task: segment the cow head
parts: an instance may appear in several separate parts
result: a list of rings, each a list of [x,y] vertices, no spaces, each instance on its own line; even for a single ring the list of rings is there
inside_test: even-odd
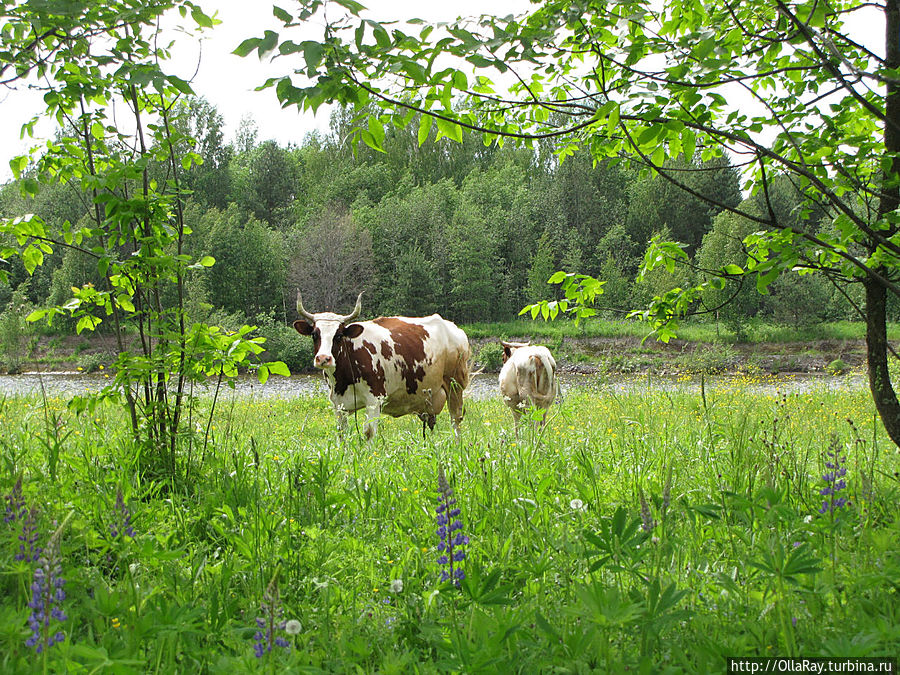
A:
[[[301,335],[309,335],[313,337],[315,351],[314,366],[327,371],[333,371],[336,366],[335,358],[339,351],[343,338],[355,338],[363,332],[363,325],[356,323],[349,323],[357,317],[361,310],[361,304],[362,292],[358,296],[354,310],[348,315],[339,315],[331,312],[309,313],[303,308],[301,295],[298,288],[297,297],[297,311],[303,318],[294,322],[293,326]]]
[[[526,347],[532,344],[529,342],[521,343],[523,342],[512,342],[500,341],[503,348],[503,363],[506,363],[512,355],[513,351],[521,347]]]

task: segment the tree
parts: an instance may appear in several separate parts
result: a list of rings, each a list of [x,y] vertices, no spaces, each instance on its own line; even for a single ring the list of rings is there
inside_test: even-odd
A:
[[[26,155],[10,162],[22,191],[31,198],[40,196],[46,186],[64,186],[78,196],[88,214],[86,224],[75,226],[69,218],[59,222],[21,213],[0,220],[0,232],[9,238],[0,251],[2,259],[17,257],[31,274],[58,249],[75,250],[93,259],[101,284],[78,287],[64,305],[36,310],[28,319],[74,315],[77,331],[92,330],[105,321],[112,324],[118,350],[114,380],[100,395],[125,402],[135,443],[141,445],[142,469],[174,477],[179,474],[179,449],[184,438],[184,413],[191,381],[212,373],[229,375],[261,348],[246,326],[233,335],[187,322],[183,301],[183,280],[190,270],[210,266],[212,258],[192,259],[185,252],[184,192],[180,182],[183,167],[198,160],[197,154],[179,152],[186,142],[173,123],[172,108],[179,97],[192,93],[189,83],[163,70],[166,39],[160,33],[165,13],[175,10],[201,27],[211,27],[214,21],[189,0],[150,0],[140,3],[113,0],[101,3],[0,2],[0,83],[30,79],[44,89],[45,115],[65,124],[33,164]],[[76,400],[75,409],[91,406],[97,398]],[[287,370],[282,366],[261,366],[261,373]],[[128,115],[127,125],[113,116]]]
[[[199,157],[201,161],[193,164],[183,173],[182,184],[185,189],[192,191],[194,199],[205,205],[222,209],[226,207],[231,188],[230,177],[227,167],[232,155],[232,148],[224,143],[224,119],[215,107],[202,97],[189,97],[177,101],[173,113],[173,123],[179,130],[183,139],[183,147],[175,149],[180,155],[193,150]]]
[[[714,219],[712,228],[703,238],[702,244],[696,256],[696,263],[701,269],[701,274],[716,275],[718,269],[730,264],[740,265],[747,259],[747,252],[743,241],[755,230],[755,223],[732,212],[722,212]],[[732,278],[728,279],[722,289],[714,288],[707,291],[702,298],[707,311],[715,312],[716,319],[722,319],[728,327],[740,337],[744,336],[749,319],[757,314],[761,303],[761,297],[753,284],[749,283],[749,278],[743,275],[736,275]]]
[[[542,300],[548,300],[552,298],[553,292],[547,281],[557,269],[554,260],[553,252],[549,242],[549,234],[545,231],[537,243],[531,261],[531,265],[528,272],[528,288],[527,297],[528,301],[533,303]]]
[[[249,154],[244,202],[257,218],[274,227],[289,226],[287,210],[296,196],[298,184],[298,171],[296,163],[289,151],[277,145],[275,141],[269,140],[252,149]]]
[[[369,232],[355,223],[349,211],[338,206],[324,210],[304,231],[295,231],[289,238],[290,259],[286,291],[292,295],[294,289],[299,288],[303,292],[304,305],[317,311],[336,311],[340,308],[351,307],[358,293],[371,290],[374,267],[372,253],[372,238]]]
[[[836,226],[830,235],[795,229],[767,207],[761,216],[723,203],[713,204],[754,221],[758,231],[747,239],[748,259],[724,272],[752,276],[763,291],[780,275],[801,267],[837,279],[858,281],[864,285],[869,380],[874,401],[890,437],[900,444],[900,406],[887,369],[887,295],[900,295],[900,212],[900,42],[900,0],[874,5],[864,0],[767,0],[752,3],[637,0],[626,5],[590,0],[544,0],[525,17],[489,17],[411,30],[358,17],[359,5],[347,3],[349,16],[325,15],[323,0],[300,1],[300,18],[322,20],[326,35],[317,43],[290,42],[290,31],[245,40],[236,52],[265,54],[278,46],[298,66],[269,81],[283,104],[314,108],[329,100],[379,109],[356,128],[354,137],[373,147],[382,147],[385,124],[405,125],[418,118],[421,142],[434,125],[440,135],[461,140],[465,129],[482,132],[486,142],[554,140],[561,158],[585,148],[598,160],[627,155],[668,182],[701,197],[668,162],[699,153],[704,162],[725,153],[742,158],[748,187],[769,206],[769,188],[778,175],[790,181],[802,196],[804,210],[821,209]],[[663,339],[704,290],[722,284],[716,279],[660,295],[645,313]],[[884,20],[885,47],[880,56],[849,34],[848,21],[856,17],[869,29],[879,18]],[[647,267],[688,258],[682,247],[657,241],[647,257]],[[497,92],[490,76],[509,72],[515,81],[508,93]]]
[[[202,215],[195,231],[202,239],[202,249],[217,261],[204,275],[205,297],[216,307],[232,313],[237,312],[247,320],[252,320],[256,315],[274,310],[283,310],[282,289],[285,279],[284,245],[281,234],[253,217],[244,214],[236,204],[230,204],[225,211],[211,210]]]

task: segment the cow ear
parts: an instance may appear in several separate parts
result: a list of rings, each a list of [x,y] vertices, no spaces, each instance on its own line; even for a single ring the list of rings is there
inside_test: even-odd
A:
[[[312,325],[305,320],[299,319],[292,324],[296,331],[302,335],[312,335],[314,329]]]
[[[505,363],[511,356],[512,351],[510,347],[505,343],[500,343],[503,344],[503,362]]]
[[[359,323],[354,323],[348,325],[344,327],[342,332],[343,336],[352,339],[358,337],[363,331],[364,327]]]

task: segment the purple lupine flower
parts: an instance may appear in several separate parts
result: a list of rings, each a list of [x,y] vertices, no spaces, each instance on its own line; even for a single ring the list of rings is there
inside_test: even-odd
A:
[[[458,518],[461,510],[456,506],[456,500],[453,496],[453,491],[446,479],[442,466],[439,466],[438,477],[439,502],[436,511],[436,522],[438,526],[436,533],[440,540],[436,549],[442,554],[437,561],[439,565],[445,565],[449,567],[441,572],[441,582],[452,580],[458,587],[461,580],[465,578],[465,574],[462,568],[455,564],[463,561],[466,557],[465,551],[460,548],[469,543],[469,538],[462,533],[462,523]]]
[[[5,508],[4,523],[10,523],[25,518],[27,511],[25,504],[25,500],[22,491],[22,477],[20,474],[10,493],[4,496]]]
[[[254,636],[254,655],[260,659],[266,654],[271,652],[274,646],[290,649],[290,643],[283,637],[276,635],[276,631],[285,631],[287,622],[281,619],[283,611],[280,605],[277,581],[278,571],[277,569],[264,594],[261,604],[261,612],[264,616],[256,618],[257,630]]]
[[[641,527],[644,532],[650,532],[656,527],[657,523],[651,514],[649,506],[645,498],[642,489],[639,494],[641,509],[640,513],[642,522]]]
[[[135,535],[134,531],[131,525],[131,514],[130,510],[125,503],[122,491],[118,489],[115,507],[114,520],[110,525],[110,532],[113,539],[117,538],[122,534],[133,539]]]
[[[59,545],[60,534],[68,521],[68,517],[51,537],[45,552],[40,558],[34,572],[31,588],[32,596],[28,606],[32,611],[28,618],[28,623],[33,633],[26,642],[26,646],[35,648],[36,653],[40,653],[65,639],[65,633],[57,627],[51,629],[51,622],[61,623],[67,620],[67,616],[61,607],[66,597],[64,586],[66,582],[61,575],[61,559]]]
[[[18,537],[20,542],[19,547],[19,552],[13,556],[16,561],[31,562],[38,561],[42,552],[42,548],[36,545],[39,536],[37,530],[37,509],[33,506],[27,510],[27,514],[22,521],[22,530]]]
[[[847,497],[839,496],[838,493],[847,487],[844,477],[847,472],[846,466],[841,466],[846,461],[846,457],[840,456],[839,441],[835,438],[832,442],[830,450],[825,453],[825,466],[827,470],[821,477],[826,486],[820,489],[819,494],[826,498],[818,510],[820,514],[831,513],[848,505]]]

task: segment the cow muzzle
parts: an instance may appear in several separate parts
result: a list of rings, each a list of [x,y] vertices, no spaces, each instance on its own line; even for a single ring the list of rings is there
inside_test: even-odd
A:
[[[333,356],[329,354],[322,353],[315,356],[314,362],[314,366],[321,369],[327,369],[335,367],[335,362]]]

